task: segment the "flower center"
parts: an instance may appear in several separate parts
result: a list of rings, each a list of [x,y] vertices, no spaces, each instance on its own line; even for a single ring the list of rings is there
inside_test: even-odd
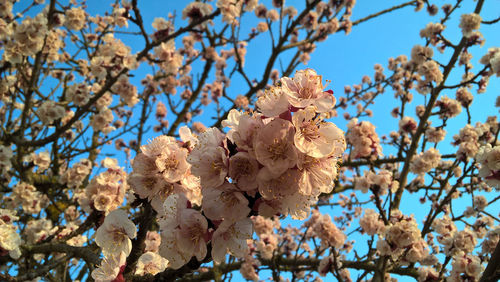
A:
[[[234,206],[237,204],[238,200],[231,191],[224,191],[223,193],[222,191],[220,198],[223,203],[227,206]]]
[[[248,162],[241,160],[240,160],[236,162],[236,170],[239,176],[247,176],[249,175],[251,170],[250,165]]]
[[[310,99],[312,98],[314,93],[313,89],[308,87],[305,87],[300,89],[298,95],[299,93],[299,98],[304,99]]]
[[[174,189],[174,185],[170,183],[165,183],[161,188],[158,193],[160,197],[160,198],[165,199],[171,194]]]
[[[151,262],[144,265],[144,271],[147,273],[155,273],[159,270],[158,269],[155,263]]]
[[[286,159],[287,155],[288,148],[288,144],[282,140],[275,138],[273,141],[273,143],[269,145],[267,149],[268,151],[271,155],[271,159],[274,160],[282,159]]]
[[[125,240],[126,236],[127,238],[128,236],[123,228],[115,228],[111,233],[111,235],[113,239],[113,241],[121,243],[121,242]]]
[[[309,141],[314,140],[320,137],[319,130],[319,129],[314,120],[309,120],[311,121],[306,121],[302,123],[300,130],[301,130],[301,133],[306,140]]]
[[[173,170],[177,169],[179,162],[180,161],[176,159],[175,156],[170,156],[166,159],[165,164],[165,170]]]

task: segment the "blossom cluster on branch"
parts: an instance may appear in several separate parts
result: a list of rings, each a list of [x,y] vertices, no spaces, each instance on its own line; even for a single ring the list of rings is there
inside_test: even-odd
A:
[[[305,219],[309,213],[310,205],[315,203],[321,193],[331,193],[337,174],[337,163],[345,148],[344,133],[332,123],[324,121],[322,114],[333,109],[336,100],[331,91],[325,91],[321,76],[311,69],[297,71],[293,78],[282,77],[281,85],[270,88],[258,100],[258,112],[244,113],[232,110],[222,124],[230,129],[226,135],[216,128],[209,128],[195,138],[187,127],[181,129],[182,142],[167,136],[156,137],[147,145],[141,147],[141,153],[133,160],[133,170],[130,177],[132,188],[138,197],[150,201],[160,220],[159,225],[162,237],[159,253],[168,259],[172,268],[180,268],[195,256],[200,262],[207,256],[207,243],[211,242],[212,250],[211,257],[216,262],[222,262],[227,251],[234,256],[242,258],[247,247],[246,240],[252,238],[252,225],[248,215],[255,214],[270,216],[291,214],[292,218]]]

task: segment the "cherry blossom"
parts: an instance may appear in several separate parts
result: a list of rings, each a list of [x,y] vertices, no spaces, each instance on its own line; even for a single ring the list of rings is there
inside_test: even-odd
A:
[[[132,248],[132,244],[131,239],[134,239],[137,235],[136,226],[132,221],[128,219],[126,212],[118,209],[111,212],[105,217],[104,222],[97,230],[95,236],[96,244],[103,249],[102,250],[106,257],[109,256],[120,256],[122,252],[127,257]]]
[[[163,271],[167,268],[168,264],[168,260],[167,260],[156,253],[152,252],[146,252],[140,257],[137,263],[137,268],[135,273],[139,275],[149,274],[154,275]]]
[[[312,157],[318,158],[327,157],[335,153],[337,157],[339,153],[334,151],[336,150],[343,152],[345,149],[344,133],[332,123],[324,123],[320,118],[315,118],[316,114],[316,109],[313,107],[308,107],[303,110],[300,110],[292,116],[292,121],[295,128],[294,143],[298,150]]]
[[[316,106],[316,111],[321,113],[329,111],[335,105],[336,101],[335,97],[328,92],[323,91],[324,87],[322,83],[322,77],[310,68],[305,70],[297,71],[293,78],[282,78],[281,81],[289,102],[291,105],[297,108],[304,108],[310,105]]]
[[[124,281],[121,273],[123,272],[125,266],[126,260],[127,255],[123,252],[119,252],[119,253],[105,257],[101,263],[101,265],[94,270],[91,275],[93,279],[97,282]]]
[[[164,204],[164,209],[165,213],[160,221],[161,239],[161,243],[159,252],[161,256],[167,258],[172,268],[177,269],[184,265],[195,255],[199,262],[204,259],[207,253],[207,233],[208,224],[206,219],[200,212],[188,207],[188,199],[182,194],[175,194],[168,197]]]
[[[222,263],[227,252],[236,257],[243,257],[247,248],[246,240],[251,238],[253,230],[252,229],[252,223],[249,217],[235,222],[225,220],[221,223],[212,235],[212,257],[215,263]]]
[[[273,168],[269,171],[275,175],[280,175],[289,168],[294,167],[297,161],[297,155],[296,148],[293,141],[295,131],[291,122],[281,119],[275,119],[262,127],[262,128],[257,134],[254,140],[254,147],[256,158],[260,163],[269,168]]]

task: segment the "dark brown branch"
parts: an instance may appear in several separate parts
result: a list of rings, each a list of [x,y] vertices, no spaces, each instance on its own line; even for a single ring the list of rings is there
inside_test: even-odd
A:
[[[495,19],[490,21],[483,21],[480,23],[485,24],[489,24],[487,25],[492,24],[494,24],[500,21],[500,17],[499,17]]]
[[[31,254],[41,253],[45,254],[58,253],[66,253],[72,257],[81,258],[88,263],[97,264],[100,262],[99,254],[93,251],[92,251],[90,247],[78,247],[72,246],[62,243],[44,243],[37,245],[27,245],[21,246],[24,256]]]
[[[140,256],[144,253],[145,245],[145,241],[147,233],[150,229],[154,219],[155,219],[155,213],[149,203],[145,203],[144,206],[142,215],[140,219],[139,230],[136,238],[132,242],[132,249],[130,254],[127,259],[126,268],[124,273],[126,274],[131,272],[135,270],[136,263]]]
[[[500,242],[498,242],[496,247],[484,272],[480,280],[480,282],[490,282],[499,281],[500,277]]]
[[[198,82],[197,88],[195,90],[189,98],[185,103],[183,108],[174,121],[169,130],[167,135],[172,136],[174,135],[177,129],[181,122],[185,119],[185,115],[190,111],[191,105],[195,102],[202,90],[209,73],[211,69],[212,63],[213,65],[213,60],[207,60],[204,67],[203,71],[202,76]]]
[[[412,0],[405,3],[400,4],[384,10],[378,12],[373,14],[357,20],[352,23],[352,26],[355,26],[361,23],[365,22],[369,20],[377,17],[384,14],[403,8],[410,5],[416,4],[417,2],[416,0]]]

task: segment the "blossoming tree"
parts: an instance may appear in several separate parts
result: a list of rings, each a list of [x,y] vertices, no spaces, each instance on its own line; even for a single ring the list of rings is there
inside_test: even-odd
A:
[[[321,281],[323,276],[341,281],[388,281],[396,277],[424,281],[496,281],[500,276],[499,220],[500,160],[499,124],[496,115],[478,121],[470,109],[476,95],[486,92],[489,80],[500,76],[500,48],[491,48],[476,58],[470,52],[485,42],[480,27],[497,25],[500,19],[482,19],[485,0],[472,1],[473,10],[463,11],[464,0],[447,1],[411,0],[351,21],[355,0],[310,0],[298,2],[245,0],[194,1],[185,5],[182,15],[151,19],[143,17],[140,1],[116,1],[93,16],[84,3],[50,0],[16,1],[0,0],[0,243],[0,281],[113,281],[230,280],[234,275],[256,281],[260,279]],[[332,93],[325,78],[333,78],[305,66],[318,45],[328,40],[331,34],[356,32],[354,27],[409,7],[423,14],[425,9],[435,19],[420,30],[421,41],[403,55],[389,59],[386,67],[376,64],[374,77],[364,76],[360,84],[345,87],[344,93]],[[392,115],[399,127],[379,138],[372,107],[384,95],[394,94]],[[269,55],[258,62],[263,67],[258,76],[248,70],[247,49],[265,36],[270,43]],[[451,119],[466,114],[466,121],[454,133],[452,146],[443,145]],[[411,204],[421,215],[406,213],[402,205]],[[296,227],[284,224],[288,218],[302,220]],[[448,30],[461,30],[458,39],[447,34]],[[447,26],[454,17],[460,20],[456,26]],[[342,128],[339,113],[349,122]],[[257,23],[248,29],[247,17]],[[126,44],[133,37],[134,48]]]

